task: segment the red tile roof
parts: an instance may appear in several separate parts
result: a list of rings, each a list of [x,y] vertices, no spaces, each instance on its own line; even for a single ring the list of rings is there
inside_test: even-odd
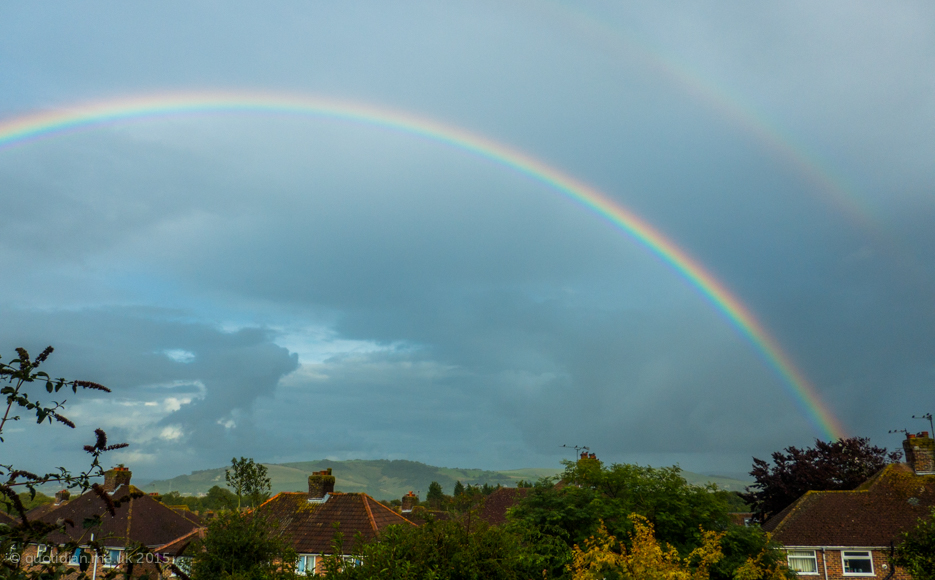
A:
[[[295,550],[302,554],[328,554],[332,552],[332,544],[336,530],[343,535],[343,549],[346,554],[354,551],[356,535],[359,531],[364,541],[370,541],[389,524],[414,525],[402,516],[363,493],[332,493],[324,503],[313,503],[308,501],[308,494],[304,492],[283,492],[275,496],[257,508],[256,513],[269,518],[277,527],[277,531],[291,541]],[[339,523],[338,530],[334,526],[335,521]]]
[[[110,514],[102,499],[91,490],[43,515],[39,520],[50,524],[65,523],[64,532],[56,531],[49,535],[50,543],[62,544],[71,539],[81,540],[93,533],[98,538],[106,537],[105,545],[115,547],[125,547],[129,541],[141,543],[149,547],[161,546],[195,530],[199,526],[132,486],[122,485],[110,497],[121,504],[115,509],[115,515]],[[95,516],[101,516],[101,525],[90,528],[83,528],[84,520]]]
[[[893,464],[886,467],[857,489],[852,491],[810,491],[764,524],[763,529],[772,533],[774,539],[785,546],[889,546],[891,542],[898,542],[901,534],[915,526],[919,518],[927,516],[935,505],[935,476],[916,476],[906,464]]]

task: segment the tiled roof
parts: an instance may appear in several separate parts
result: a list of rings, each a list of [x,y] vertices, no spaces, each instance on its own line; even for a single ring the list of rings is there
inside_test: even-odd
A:
[[[65,504],[61,503],[50,502],[35,507],[27,512],[27,516],[29,520],[36,520],[40,518]]]
[[[515,488],[501,487],[486,497],[483,508],[480,514],[480,518],[492,525],[499,525],[506,522],[506,510],[513,507],[527,495],[530,488]]]
[[[891,541],[898,543],[901,533],[913,528],[919,519],[928,515],[935,504],[935,476],[916,476],[909,467],[903,464],[891,464],[854,491],[810,491],[764,524],[763,529],[772,533],[774,539],[786,546],[889,546]]]
[[[344,553],[350,553],[355,547],[355,538],[359,531],[364,541],[372,540],[380,530],[391,524],[414,525],[405,518],[363,493],[332,493],[324,503],[310,503],[305,492],[283,492],[275,496],[257,508],[257,513],[269,518],[279,533],[291,541],[295,550],[300,553],[315,554],[331,554],[335,531],[334,522],[340,523],[337,531],[342,533]]]
[[[206,528],[197,528],[179,538],[161,546],[154,548],[153,551],[155,553],[173,557],[183,555],[191,543],[204,538]]]
[[[65,533],[57,531],[49,535],[50,542],[61,544],[71,539],[81,540],[93,533],[98,538],[106,537],[105,545],[116,547],[126,546],[128,539],[150,547],[161,546],[190,532],[199,526],[131,486],[124,485],[117,488],[111,497],[120,503],[112,517],[101,498],[91,490],[42,516],[39,520],[52,524],[65,523]],[[102,524],[91,528],[82,527],[85,519],[100,515]]]
[[[14,524],[17,520],[11,516],[1,511],[0,512],[0,524]]]
[[[203,519],[197,514],[193,512],[186,508],[182,509],[177,506],[167,506],[175,512],[191,522],[199,526],[205,525]]]

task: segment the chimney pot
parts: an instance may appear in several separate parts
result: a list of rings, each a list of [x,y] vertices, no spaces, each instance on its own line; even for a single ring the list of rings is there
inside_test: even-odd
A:
[[[408,513],[412,512],[413,507],[419,503],[419,498],[411,491],[402,497],[401,504],[401,513]]]
[[[907,434],[907,438],[903,441],[903,445],[906,461],[916,474],[930,474],[935,473],[935,440],[929,437],[929,432],[922,432],[916,435]]]
[[[132,472],[127,468],[121,465],[111,469],[104,473],[105,480],[103,486],[104,492],[113,493],[116,489],[122,485],[129,485],[131,480]]]
[[[309,488],[308,497],[308,501],[313,502],[322,502],[326,501],[328,495],[334,492],[335,478],[332,474],[331,468],[317,472],[313,472],[308,478],[308,484]]]

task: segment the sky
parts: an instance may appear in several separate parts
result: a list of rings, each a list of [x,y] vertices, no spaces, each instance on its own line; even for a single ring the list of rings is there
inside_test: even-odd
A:
[[[0,268],[0,355],[8,362],[19,345],[35,354],[54,345],[47,373],[106,384],[114,392],[61,395],[76,429],[21,421],[3,429],[2,461],[35,471],[84,465],[95,427],[130,445],[103,460],[128,465],[138,479],[159,479],[227,464],[234,455],[278,463],[318,459],[407,459],[441,466],[498,469],[557,466],[584,445],[602,459],[737,476],[749,471],[753,458],[840,435],[869,437],[874,444],[899,449],[902,436],[887,431],[928,427],[911,416],[933,411],[935,375],[935,25],[935,7],[926,2],[785,2],[780,4],[510,0],[463,2],[305,2],[7,3],[0,6]],[[687,261],[679,262],[535,172],[516,166],[520,157],[579,185],[653,230]],[[683,269],[690,262],[760,325],[755,335]],[[334,110],[282,107],[283,102],[331,103]],[[135,114],[106,117],[129,103],[144,103]],[[792,381],[776,369],[779,356],[797,373]],[[54,119],[88,121],[65,130]]]

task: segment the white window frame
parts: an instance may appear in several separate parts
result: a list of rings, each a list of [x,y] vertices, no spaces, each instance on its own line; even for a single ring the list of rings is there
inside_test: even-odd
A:
[[[113,568],[118,566],[122,562],[123,558],[123,554],[124,550],[121,548],[109,548],[105,547],[104,552],[104,556],[102,560],[102,564],[104,568]],[[110,557],[112,553],[117,553],[117,561],[113,562]]]
[[[795,575],[819,575],[818,567],[817,550],[795,549],[787,549],[787,566],[797,574]],[[814,571],[797,571],[792,565],[792,560],[793,558],[802,560],[809,559],[814,562]]]
[[[315,575],[318,557],[316,554],[303,554],[299,556],[297,571],[299,574],[310,575]],[[301,566],[301,569],[298,567]]]
[[[37,544],[35,561],[34,564],[45,564],[52,563],[53,553],[51,545],[47,544]]]
[[[846,550],[842,549],[841,553],[842,571],[844,576],[859,576],[866,577],[875,576],[873,558],[873,552],[870,550]],[[870,564],[870,572],[850,572],[846,571],[847,554],[851,554],[853,558],[865,559],[857,555],[865,555]]]

